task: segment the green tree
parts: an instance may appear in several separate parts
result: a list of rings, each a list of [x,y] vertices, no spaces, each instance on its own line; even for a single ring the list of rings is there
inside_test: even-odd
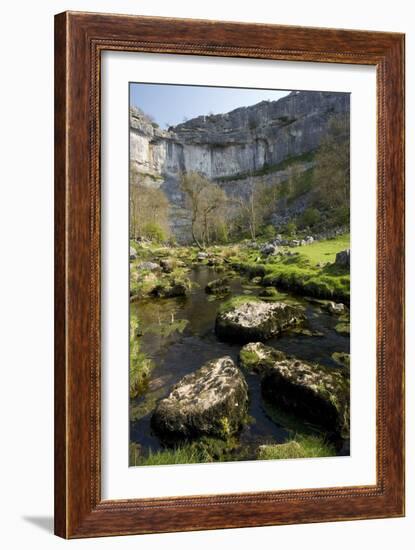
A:
[[[263,178],[253,177],[252,175],[248,177],[245,189],[245,193],[237,199],[238,211],[238,215],[240,222],[240,226],[243,232],[247,230],[251,238],[255,240],[259,229],[268,219],[270,215],[274,210],[277,198],[277,186],[265,182]]]
[[[313,174],[314,186],[317,201],[324,207],[331,209],[341,207],[345,207],[349,208],[350,194],[350,142],[349,117],[338,115],[331,118],[328,129],[327,135],[322,141],[315,157],[315,166]]]
[[[309,207],[303,212],[298,221],[298,225],[302,228],[309,227],[311,227],[320,221],[321,217],[320,211],[313,207]]]

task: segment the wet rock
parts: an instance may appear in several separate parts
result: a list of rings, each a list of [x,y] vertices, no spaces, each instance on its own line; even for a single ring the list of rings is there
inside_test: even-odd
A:
[[[335,265],[337,265],[343,267],[350,267],[350,248],[345,250],[337,253],[336,256],[335,261]]]
[[[251,342],[242,347],[239,354],[239,364],[242,369],[249,372],[254,372],[258,374],[264,374],[267,369],[273,366],[275,362],[284,360],[286,355],[282,352],[273,348],[266,346],[260,342]]]
[[[159,402],[152,416],[152,427],[162,438],[181,437],[190,438],[205,435],[220,437],[227,437],[238,431],[245,419],[248,405],[248,394],[247,385],[243,376],[230,357],[226,356],[209,362],[191,374],[187,375],[174,386],[169,396]]]
[[[137,258],[137,254],[136,250],[132,247],[130,247],[129,257],[131,261],[132,260],[133,260]]]
[[[228,284],[228,280],[225,276],[225,278],[216,279],[208,283],[205,288],[206,293],[211,294],[222,294],[220,295],[226,294],[230,292],[230,288]]]
[[[208,258],[208,254],[204,252],[199,252],[197,255],[197,260],[201,261],[206,259]]]
[[[153,289],[152,294],[155,296],[162,298],[169,298],[174,297],[185,296],[189,292],[190,288],[190,284],[187,279],[181,280],[176,280],[174,279],[169,281],[160,283]]]
[[[166,273],[170,273],[174,270],[177,265],[177,263],[175,260],[171,259],[161,259],[160,262],[160,266],[163,272]]]
[[[247,301],[242,301],[238,298],[230,300],[218,314],[216,320],[215,331],[219,338],[225,340],[246,342],[254,340],[265,340],[274,336],[294,325],[302,321],[304,318],[303,310],[299,307],[294,306],[279,302],[269,302],[245,299]]]
[[[155,271],[160,269],[160,265],[154,262],[146,261],[145,262],[141,262],[141,263],[137,265],[137,270],[144,270],[151,271]]]
[[[340,303],[336,303],[332,301],[328,301],[323,307],[325,310],[332,314],[337,315],[341,315],[347,312],[345,304]]]
[[[240,351],[240,365],[261,375],[261,388],[262,394],[267,401],[282,410],[305,419],[343,437],[349,437],[349,398],[350,390],[349,379],[337,370],[291,357],[277,350],[259,343],[250,343]]]

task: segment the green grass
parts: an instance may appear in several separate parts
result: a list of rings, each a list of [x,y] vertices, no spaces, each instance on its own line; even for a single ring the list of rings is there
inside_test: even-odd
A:
[[[316,265],[319,263],[332,263],[335,261],[335,257],[337,253],[350,247],[350,234],[344,234],[333,239],[329,239],[324,241],[317,241],[311,244],[296,249],[299,253],[301,257],[308,259],[311,265]]]
[[[151,450],[147,457],[140,457],[140,455],[131,456],[130,452],[130,466],[156,466],[161,465],[184,464],[188,464],[205,462],[197,449],[190,445],[188,445],[175,449],[167,449],[160,451],[152,452]]]
[[[317,242],[297,248],[295,256],[285,256],[272,259],[272,263],[266,264],[266,274],[263,280],[264,284],[290,290],[295,292],[320,298],[335,299],[350,301],[350,274],[348,269],[341,268],[333,264],[337,253],[342,250],[350,247],[350,235],[346,234],[333,239]]]
[[[234,246],[224,250],[223,255],[228,258],[232,268],[239,272],[252,278],[258,276],[263,278],[261,284],[267,286],[324,299],[338,299],[348,302],[350,297],[350,270],[333,265],[336,255],[340,251],[350,247],[350,237],[348,233],[333,239],[320,241],[291,250],[296,255],[275,256],[259,259],[258,251],[247,249],[242,246]]]
[[[201,437],[196,441],[188,442],[184,442],[173,448],[165,448],[156,452],[150,451],[147,456],[141,455],[138,444],[130,443],[130,466],[152,466],[178,464],[186,464],[216,462],[221,462],[235,460],[238,458],[232,453],[237,445],[237,441],[232,438],[228,438],[224,440],[220,439],[205,437]]]
[[[298,435],[288,442],[281,444],[260,446],[258,454],[258,459],[263,460],[288,459],[299,458],[306,458],[325,457],[336,456],[335,450],[333,446],[325,441],[324,438],[317,436],[305,435]]]
[[[281,288],[300,294],[329,299],[331,298],[341,300],[348,302],[350,298],[350,277],[348,273],[340,274],[333,274],[323,269],[285,264],[281,263],[270,267],[268,273],[264,278],[264,284]]]

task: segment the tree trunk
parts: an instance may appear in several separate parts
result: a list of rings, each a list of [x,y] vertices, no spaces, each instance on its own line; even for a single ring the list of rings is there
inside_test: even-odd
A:
[[[201,245],[196,237],[194,230],[194,221],[192,221],[191,229],[192,235],[193,240],[194,242],[201,251],[205,250],[204,249]]]

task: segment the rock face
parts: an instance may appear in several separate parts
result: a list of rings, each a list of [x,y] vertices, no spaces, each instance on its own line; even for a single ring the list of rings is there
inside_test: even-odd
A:
[[[158,434],[166,439],[177,437],[190,438],[205,435],[220,437],[226,437],[238,431],[246,415],[248,402],[248,396],[247,385],[243,376],[230,357],[226,356],[207,363],[195,372],[186,376],[174,386],[169,396],[159,402],[153,414],[152,421],[152,426]]]
[[[340,371],[287,356],[281,352],[260,343],[250,343],[241,350],[240,357],[241,366],[246,369],[253,370],[261,375],[261,390],[264,397],[267,401],[281,409],[306,419],[311,423],[319,425],[332,432],[345,437],[349,437],[349,401],[350,387],[348,377],[343,375]]]
[[[228,113],[198,117],[163,131],[141,111],[133,107],[130,111],[130,145],[132,172],[135,176],[135,181],[151,187],[162,188],[172,204],[171,219],[179,237],[181,227],[189,224],[184,211],[184,201],[179,186],[179,177],[182,172],[196,171],[219,183],[229,195],[240,195],[246,192],[248,177],[256,176],[256,172],[265,170],[265,181],[282,182],[290,176],[289,169],[277,167],[284,160],[305,154],[316,149],[327,130],[330,119],[335,114],[348,114],[350,110],[349,94],[326,92],[293,92],[277,101],[264,101],[252,106],[238,108]],[[313,165],[308,161],[304,161],[299,169],[306,170]]]
[[[303,312],[300,308],[280,302],[275,302],[271,303],[263,301],[247,301],[242,304],[231,300],[228,306],[218,313],[215,326],[215,331],[219,338],[230,341],[248,342],[254,340],[266,340],[288,328],[301,322],[304,318]]]

